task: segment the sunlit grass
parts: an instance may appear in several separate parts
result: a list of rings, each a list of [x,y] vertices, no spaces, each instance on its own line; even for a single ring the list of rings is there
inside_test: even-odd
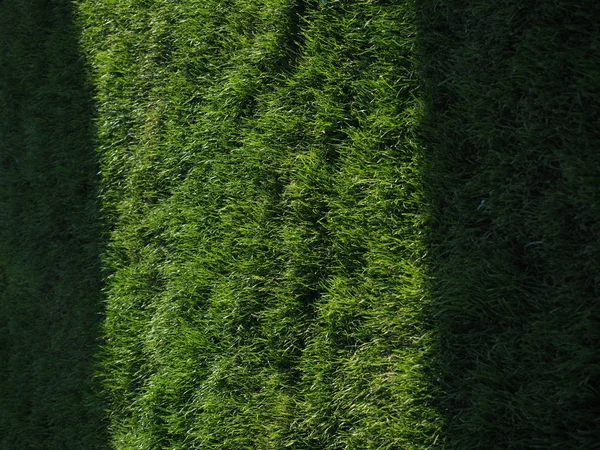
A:
[[[413,4],[292,2],[285,0],[262,2],[157,2],[143,6],[135,2],[84,2],[81,9],[99,103],[99,153],[102,164],[105,208],[114,225],[107,260],[113,274],[109,277],[104,380],[111,399],[113,444],[120,448],[427,448],[438,438],[441,417],[432,403],[437,387],[426,366],[435,345],[422,258],[426,252],[422,224],[426,213],[421,176],[424,155],[416,134],[422,107],[416,99],[417,81],[414,59],[415,20]]]

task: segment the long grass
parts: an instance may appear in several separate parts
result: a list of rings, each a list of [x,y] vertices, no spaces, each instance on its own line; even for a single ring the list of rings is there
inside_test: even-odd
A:
[[[597,390],[598,208],[597,25],[577,2],[352,2],[236,1],[83,2],[84,44],[96,78],[104,210],[113,226],[106,262],[109,268],[104,378],[111,405],[111,434],[114,448],[312,448],[316,449],[477,448],[592,448],[597,440]]]

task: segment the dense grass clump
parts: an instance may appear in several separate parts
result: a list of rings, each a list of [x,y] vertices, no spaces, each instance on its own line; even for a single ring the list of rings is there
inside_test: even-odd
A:
[[[98,170],[92,142],[92,103],[78,49],[78,33],[72,21],[72,5],[65,1],[29,1],[5,0],[0,6],[0,449],[106,449],[106,437],[93,376],[101,307],[100,286],[100,232],[96,196],[96,175]]]
[[[441,380],[444,390],[439,403],[448,421],[445,433],[452,448],[595,449],[600,441],[599,377],[600,221],[600,45],[599,6],[595,1],[558,1],[542,2],[420,1],[419,35],[422,51],[420,59],[427,88],[427,140],[431,201],[435,216],[430,225],[429,259],[440,349]]]
[[[422,259],[424,254],[422,166],[423,152],[415,136],[422,108],[414,95],[417,84],[414,57],[415,24],[413,3],[376,2],[220,1],[187,1],[181,2],[83,1],[84,44],[94,69],[99,103],[99,146],[106,212],[113,226],[106,261],[109,267],[104,378],[111,401],[111,437],[115,448],[272,448],[359,449],[426,448],[438,439],[439,415],[431,402],[436,390],[426,363],[435,346],[427,317],[429,301]]]

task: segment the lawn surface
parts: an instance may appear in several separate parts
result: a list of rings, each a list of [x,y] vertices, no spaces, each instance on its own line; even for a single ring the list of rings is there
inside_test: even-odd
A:
[[[600,439],[599,381],[600,215],[600,42],[599,7],[593,1],[548,1],[224,0],[80,0],[77,5],[81,60],[74,43],[42,46],[30,37],[10,51],[8,31],[2,31],[2,56],[15,68],[1,79],[3,110],[3,176],[0,198],[9,225],[2,249],[2,306],[14,319],[5,321],[1,353],[13,378],[18,368],[39,357],[43,368],[27,379],[41,394],[2,385],[12,400],[0,418],[18,431],[35,426],[36,442],[23,444],[15,431],[7,434],[5,448],[95,448],[92,444],[39,444],[59,432],[23,406],[38,403],[54,380],[47,358],[48,329],[18,326],[40,316],[36,305],[60,291],[36,291],[39,280],[63,280],[51,271],[69,264],[77,284],[67,288],[90,296],[75,329],[88,331],[84,355],[94,354],[91,320],[105,297],[104,343],[99,355],[111,446],[116,449],[594,449]],[[99,164],[103,228],[109,242],[103,252],[104,294],[100,296],[98,256],[100,229],[95,201],[95,157]],[[85,58],[96,101],[95,137],[89,126],[89,104],[78,62]],[[69,382],[77,392],[89,392],[89,362],[80,378]],[[35,69],[21,63],[32,51],[45,66]],[[0,7],[24,14],[27,9],[5,1]],[[40,254],[13,258],[15,248]],[[65,89],[79,101],[61,104]],[[71,152],[82,159],[55,165]],[[7,27],[30,30],[3,16]],[[49,114],[51,127],[40,121],[40,110]],[[17,304],[26,288],[30,304]],[[24,103],[19,95],[38,99]]]
[[[82,14],[86,29],[84,47],[89,49],[99,101],[99,138],[105,209],[113,226],[107,261],[112,273],[108,281],[105,363],[105,380],[111,399],[111,435],[116,448],[425,448],[438,439],[441,415],[431,402],[437,389],[427,365],[435,344],[427,318],[430,299],[425,292],[423,215],[425,211],[420,171],[424,154],[415,134],[422,108],[414,93],[418,83],[414,55],[416,21],[413,4],[358,2],[354,4],[280,1],[201,1],[180,2],[83,2]]]

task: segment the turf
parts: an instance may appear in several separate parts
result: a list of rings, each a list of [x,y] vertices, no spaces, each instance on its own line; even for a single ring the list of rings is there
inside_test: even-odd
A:
[[[321,0],[79,0],[74,25],[66,2],[1,3],[2,85],[2,175],[0,199],[6,222],[1,248],[2,335],[2,444],[7,448],[216,449],[594,449],[599,441],[599,314],[600,72],[598,7],[593,1]],[[92,356],[98,360],[108,421],[107,439],[91,384]],[[104,304],[103,348],[95,355],[96,322]],[[88,86],[94,89],[95,126],[91,128]],[[101,295],[99,253],[102,257],[104,291]]]
[[[593,447],[597,433],[597,297],[598,226],[597,151],[597,25],[575,3],[469,2],[237,2],[83,2],[81,12],[99,105],[99,142],[105,211],[114,227],[106,260],[109,268],[104,377],[111,404],[111,434],[114,448],[538,448]]]
[[[73,22],[70,2],[20,1],[7,0],[0,4],[0,381],[0,449],[103,449],[107,442],[101,404],[93,376],[101,315],[100,266],[101,239],[96,188],[98,170],[92,140],[92,95],[86,83],[78,46],[79,33]]]
[[[356,449],[427,448],[438,438],[441,416],[432,403],[436,388],[426,366],[435,345],[427,319],[429,300],[425,291],[422,188],[419,169],[424,154],[415,137],[421,106],[413,95],[418,83],[414,58],[415,10],[411,3],[378,2],[334,3],[279,1],[202,1],[180,2],[84,2],[81,9],[87,47],[98,90],[100,151],[106,213],[114,227],[107,259],[109,269],[104,378],[110,395],[112,444],[116,448],[281,448]]]

